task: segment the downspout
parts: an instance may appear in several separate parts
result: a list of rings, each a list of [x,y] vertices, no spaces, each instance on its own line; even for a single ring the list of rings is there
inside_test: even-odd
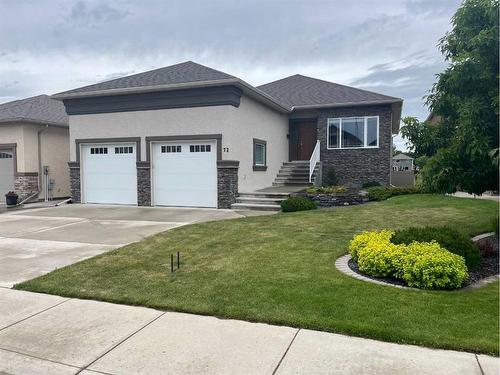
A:
[[[41,133],[48,129],[49,125],[47,123],[43,128],[38,130],[37,134],[38,148],[38,170],[39,168],[38,175],[38,195],[41,192],[43,183],[43,172],[42,168],[41,151]],[[44,196],[45,200],[49,197]]]

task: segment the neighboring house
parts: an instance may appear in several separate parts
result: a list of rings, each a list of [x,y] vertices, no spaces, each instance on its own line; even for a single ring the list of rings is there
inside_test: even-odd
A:
[[[393,158],[392,165],[392,169],[395,171],[413,171],[414,169],[414,165],[413,161],[414,159],[406,155],[407,154],[399,153],[401,154],[394,155]]]
[[[5,201],[5,194],[9,191],[16,191],[21,199],[31,196],[35,199],[66,197],[70,196],[69,181],[69,175],[67,164],[69,157],[69,137],[68,118],[62,103],[44,94],[29,98],[0,104],[0,203]],[[44,166],[46,171],[45,176],[43,170]]]
[[[298,75],[255,87],[234,76],[191,62],[180,64],[59,93],[52,97],[63,101],[69,116],[71,193],[74,202],[143,205],[192,206],[230,208],[239,192],[251,192],[276,184],[309,183],[310,161],[313,168],[319,158],[323,169],[333,167],[341,184],[359,187],[365,182],[377,181],[385,185],[390,185],[392,134],[398,134],[402,103],[401,99]],[[304,168],[290,177],[277,177],[284,163],[291,161],[304,161],[293,164]]]

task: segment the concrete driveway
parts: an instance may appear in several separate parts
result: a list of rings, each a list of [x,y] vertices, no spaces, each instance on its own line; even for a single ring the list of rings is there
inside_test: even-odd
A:
[[[0,286],[9,287],[16,283],[36,277],[56,269],[96,255],[166,230],[197,222],[238,218],[244,216],[230,210],[113,206],[91,205],[66,205],[57,207],[16,211],[0,214]]]

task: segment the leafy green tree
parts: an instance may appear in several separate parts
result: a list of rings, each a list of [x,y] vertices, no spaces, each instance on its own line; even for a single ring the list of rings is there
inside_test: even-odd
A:
[[[499,125],[499,4],[498,0],[465,0],[452,18],[452,29],[440,40],[440,49],[450,65],[438,78],[427,98],[427,104],[431,110],[442,118],[440,128],[449,132],[450,139],[446,146],[439,150],[426,164],[422,171],[422,184],[435,191],[452,192],[459,188],[470,193],[480,194],[487,190],[498,190],[498,167],[495,163],[495,149],[498,149]],[[422,148],[429,147],[424,144]]]
[[[448,144],[451,138],[451,133],[445,127],[440,124],[433,124],[427,121],[421,122],[416,117],[406,117],[402,119],[403,125],[401,128],[401,135],[407,140],[406,145],[409,150],[413,153],[415,158],[418,158],[422,156],[433,156],[439,148],[444,147]]]

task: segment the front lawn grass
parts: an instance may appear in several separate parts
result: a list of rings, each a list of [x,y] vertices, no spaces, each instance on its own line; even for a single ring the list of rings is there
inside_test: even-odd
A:
[[[19,284],[14,288],[78,298],[85,298],[164,309],[335,332],[396,342],[498,355],[499,329],[499,282],[475,290],[445,291],[404,290],[360,281],[339,272],[334,266],[335,259],[346,253],[348,244],[353,235],[363,230],[390,228],[396,229],[412,226],[447,225],[469,235],[490,231],[492,222],[498,212],[498,204],[492,201],[428,195],[395,196],[389,200],[365,205],[196,224],[155,235],[144,240],[55,271],[35,279]],[[171,274],[169,270],[170,254],[181,252],[181,269]]]

